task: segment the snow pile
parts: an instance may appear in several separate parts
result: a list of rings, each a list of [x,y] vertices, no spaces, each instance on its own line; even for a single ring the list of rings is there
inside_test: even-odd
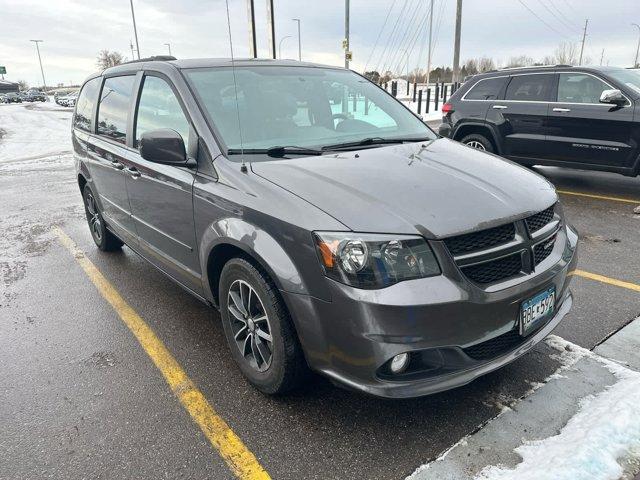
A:
[[[582,357],[588,356],[601,362],[618,378],[618,382],[612,385],[596,396],[590,396],[581,400],[579,410],[556,436],[537,441],[528,442],[514,450],[524,459],[513,469],[496,466],[485,467],[475,478],[479,480],[577,480],[582,479],[617,480],[624,472],[617,460],[640,448],[640,373],[625,368],[557,337],[550,337],[546,342],[561,352],[559,356],[564,368],[569,368]]]

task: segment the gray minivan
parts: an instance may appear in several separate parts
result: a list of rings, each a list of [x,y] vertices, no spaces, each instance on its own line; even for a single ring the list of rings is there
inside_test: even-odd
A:
[[[338,384],[381,397],[413,397],[460,386],[519,357],[548,335],[571,309],[570,274],[576,263],[577,233],[565,220],[554,186],[540,176],[503,159],[437,136],[414,114],[368,79],[346,69],[290,61],[147,59],[110,68],[86,80],[77,101],[72,134],[79,183],[93,240],[102,251],[113,251],[125,244],[198,298],[219,310],[232,356],[247,379],[264,393],[282,393],[298,385],[311,370],[324,374]]]

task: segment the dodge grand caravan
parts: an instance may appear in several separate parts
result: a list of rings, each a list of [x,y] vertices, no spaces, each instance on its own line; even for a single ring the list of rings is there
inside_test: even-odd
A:
[[[418,117],[373,83],[349,70],[290,61],[254,60],[175,60],[147,59],[114,67],[87,79],[77,100],[72,133],[78,182],[83,198],[90,232],[99,249],[112,252],[125,244],[200,300],[219,309],[231,355],[246,378],[261,391],[275,395],[296,387],[311,369],[325,375],[338,384],[381,397],[415,397],[463,385],[516,359],[546,337],[570,310],[573,299],[567,285],[576,262],[577,233],[567,222],[553,186],[540,176],[503,159],[435,135]]]

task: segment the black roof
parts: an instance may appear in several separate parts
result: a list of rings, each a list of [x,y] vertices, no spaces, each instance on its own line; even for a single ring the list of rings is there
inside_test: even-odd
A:
[[[592,73],[619,70],[623,69],[622,67],[604,66],[583,66],[561,65],[547,65],[543,66],[519,67],[499,69],[477,74],[472,77],[476,79],[495,76],[500,76],[525,73],[542,73],[548,71],[570,71],[575,70]]]

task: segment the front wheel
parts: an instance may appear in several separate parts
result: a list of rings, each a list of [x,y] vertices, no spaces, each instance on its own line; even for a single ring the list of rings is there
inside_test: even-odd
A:
[[[480,134],[471,134],[461,138],[460,142],[472,148],[491,153],[493,153],[494,149],[492,143],[484,136]]]
[[[85,185],[83,192],[83,197],[86,216],[92,237],[99,249],[103,251],[112,251],[120,249],[124,243],[107,229],[94,195],[89,185]]]
[[[224,329],[232,356],[245,377],[259,390],[268,394],[280,394],[294,389],[302,383],[307,373],[307,365],[289,315],[276,287],[267,275],[243,258],[233,258],[226,263],[221,273],[219,293],[221,315]]]

